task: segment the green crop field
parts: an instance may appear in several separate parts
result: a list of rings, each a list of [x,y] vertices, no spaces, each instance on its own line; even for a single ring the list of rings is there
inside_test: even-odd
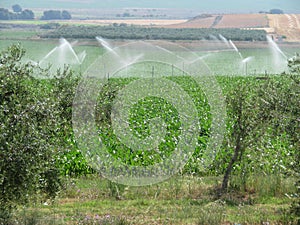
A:
[[[288,45],[283,43],[281,47],[282,54],[273,46],[269,43],[265,42],[244,42],[234,41],[232,46],[229,42],[226,43],[216,39],[216,37],[210,36],[210,40],[205,41],[201,40],[197,41],[174,41],[180,45],[187,46],[195,52],[209,67],[213,74],[220,75],[238,75],[242,74],[253,75],[269,73],[280,73],[287,70],[287,59],[295,55],[296,52],[300,52],[300,45],[296,43]],[[33,28],[6,29],[1,30],[0,37],[0,50],[4,49],[13,43],[20,43],[26,51],[26,55],[23,60],[31,60],[37,62],[41,61],[52,50],[60,45],[58,38],[52,38],[44,39],[39,36],[53,35],[53,31],[49,31]],[[100,56],[107,51],[97,40],[90,37],[86,39],[66,38],[72,45],[72,47],[77,55],[85,51],[87,55],[81,66],[75,65],[71,65],[76,71],[81,70],[82,73]],[[62,52],[58,49],[53,57],[49,58],[47,64],[53,64],[54,71],[57,63],[57,57],[55,60],[55,55],[61,54],[65,54],[66,62],[60,62],[60,64],[67,63],[75,56],[70,51]],[[112,43],[112,47],[126,44],[131,42],[129,41],[107,40]],[[27,21],[16,21],[16,25],[20,24],[35,25]],[[71,27],[71,31],[78,32],[83,34],[81,28]],[[102,28],[98,27],[97,28],[101,36]],[[88,27],[87,30],[94,32],[92,27]],[[64,37],[64,31],[57,37]],[[110,30],[109,26],[103,31]],[[61,33],[61,28],[57,30]],[[237,46],[233,46],[235,42]],[[218,32],[216,29],[214,32]]]
[[[3,39],[3,41],[1,41],[0,45],[5,47],[6,45],[4,40],[20,40],[30,38],[37,35],[38,33],[34,30],[22,30],[22,29],[15,31],[17,30],[12,31],[9,29],[3,29],[0,34],[0,39]],[[2,43],[3,42],[5,43]]]
[[[260,48],[252,48],[250,43],[250,48],[241,49],[240,52],[244,58],[251,57],[251,59],[247,64],[247,68],[245,68],[245,64],[242,64],[242,60],[239,54],[232,49],[228,49],[223,46],[219,51],[215,50],[213,52],[207,51],[201,51],[195,52],[201,57],[202,55],[204,61],[215,75],[235,75],[242,74],[255,75],[267,73],[282,72],[286,71],[287,67],[286,62],[283,62],[281,68],[274,69],[274,64],[276,64],[276,59],[273,58],[271,49],[269,49],[267,44]],[[39,40],[19,40],[30,36],[36,34],[33,30],[32,32],[14,32],[5,34],[5,39],[1,40],[0,45],[0,50],[3,50],[13,43],[20,43],[26,51],[25,60],[41,61],[54,47],[59,46],[59,39]],[[74,51],[78,54],[83,51],[86,51],[86,57],[82,64],[81,71],[83,72],[100,56],[107,50],[100,45],[96,40],[79,40],[74,46]],[[296,52],[300,52],[300,47],[291,47],[287,46],[282,48],[287,57],[292,57]],[[73,65],[74,70],[79,70],[79,65]],[[49,63],[56,64],[54,59],[50,59]],[[66,52],[71,58],[70,52]],[[71,43],[76,40],[70,41]]]

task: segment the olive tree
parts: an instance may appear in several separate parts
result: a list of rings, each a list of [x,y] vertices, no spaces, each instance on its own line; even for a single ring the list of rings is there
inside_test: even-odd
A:
[[[234,168],[239,168],[245,190],[247,170],[258,170],[257,166],[249,166],[250,164],[257,165],[257,159],[262,158],[262,151],[273,149],[275,154],[282,158],[281,152],[277,152],[278,146],[273,142],[276,140],[286,147],[279,147],[284,149],[290,160],[282,161],[272,163],[273,171],[266,171],[269,172],[278,173],[290,171],[295,168],[299,168],[299,160],[292,157],[299,152],[300,126],[300,111],[299,102],[300,96],[299,75],[284,75],[275,75],[271,77],[265,77],[254,82],[247,82],[247,79],[256,79],[250,78],[240,79],[235,83],[233,89],[226,95],[229,122],[228,120],[227,134],[224,147],[231,155],[226,167],[221,190],[221,194],[227,190],[231,174]],[[281,168],[290,167],[283,172]]]
[[[230,176],[233,170],[235,165],[240,163],[243,159],[246,149],[250,147],[255,142],[259,142],[260,135],[257,134],[262,132],[262,120],[258,117],[259,113],[259,106],[255,98],[252,93],[254,88],[256,88],[253,83],[249,84],[243,79],[239,79],[234,85],[233,87],[226,96],[228,120],[227,125],[227,134],[225,138],[225,143],[224,145],[227,150],[227,152],[231,152],[230,160],[227,164],[224,175],[220,194],[226,192],[230,178]]]
[[[21,62],[24,51],[19,45],[13,45],[0,54],[0,223],[9,219],[13,210],[19,205],[24,205],[34,196],[42,195],[48,197],[54,197],[60,187],[59,172],[55,167],[55,156],[59,148],[57,145],[59,138],[56,133],[60,126],[59,116],[62,110],[56,106],[60,103],[51,94],[51,90],[46,91],[47,87],[43,81],[34,78],[32,74],[34,67],[30,64],[25,64]]]
[[[300,55],[297,53],[295,56],[288,60],[288,64],[290,71],[291,75],[290,76],[293,81],[293,87],[288,94],[290,95],[290,96],[287,96],[293,101],[289,103],[294,106],[294,110],[292,112],[295,118],[294,121],[293,120],[296,129],[293,129],[289,131],[295,142],[295,145],[298,146],[298,150],[295,155],[295,160],[296,158],[297,165],[295,165],[294,170],[295,173],[298,178],[298,180],[295,185],[296,185],[297,195],[298,196],[297,200],[293,203],[291,212],[297,217],[298,223],[299,225],[300,223],[300,148],[299,150],[300,142]],[[291,99],[291,95],[295,97],[293,97]]]

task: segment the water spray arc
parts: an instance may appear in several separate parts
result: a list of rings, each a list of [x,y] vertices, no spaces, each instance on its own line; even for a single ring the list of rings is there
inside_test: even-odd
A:
[[[46,68],[50,67],[50,69],[51,73],[55,73],[59,69],[63,70],[64,66],[67,65],[79,65],[80,67],[79,72],[82,73],[82,69],[81,67],[87,55],[86,51],[85,50],[81,52],[78,54],[76,53],[73,47],[78,42],[76,41],[72,43],[68,42],[66,39],[62,38],[59,41],[59,45],[55,47],[51,50],[43,57],[37,62],[30,60],[33,64],[42,68]]]

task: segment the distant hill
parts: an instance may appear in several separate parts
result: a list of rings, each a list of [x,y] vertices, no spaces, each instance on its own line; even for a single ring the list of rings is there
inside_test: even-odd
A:
[[[51,9],[49,8],[64,9],[96,9],[100,8],[104,9],[111,8],[165,8],[188,9],[195,10],[204,13],[256,13],[260,11],[268,11],[273,8],[281,9],[285,12],[290,13],[300,13],[300,5],[298,0],[286,0],[282,1],[270,0],[246,0],[242,1],[238,0],[166,0],[53,0],[49,1],[33,0],[0,0],[0,7],[10,8],[12,4],[18,4],[25,8],[44,8]]]

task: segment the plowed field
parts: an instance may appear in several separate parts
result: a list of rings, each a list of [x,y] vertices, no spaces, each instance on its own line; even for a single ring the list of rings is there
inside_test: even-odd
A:
[[[215,27],[216,28],[256,28],[267,27],[268,25],[268,20],[265,14],[227,14],[229,15],[224,15],[220,21]]]
[[[286,40],[296,42],[300,41],[300,15],[298,14],[283,14],[279,15],[268,15],[269,21],[269,26],[274,28],[274,32],[279,35],[283,35],[286,36]]]
[[[211,27],[216,28],[258,28],[267,27],[268,25],[268,20],[266,15],[264,14],[228,14],[226,15],[214,15],[210,17],[192,19],[186,22],[167,26],[167,27],[178,28],[207,28]]]

